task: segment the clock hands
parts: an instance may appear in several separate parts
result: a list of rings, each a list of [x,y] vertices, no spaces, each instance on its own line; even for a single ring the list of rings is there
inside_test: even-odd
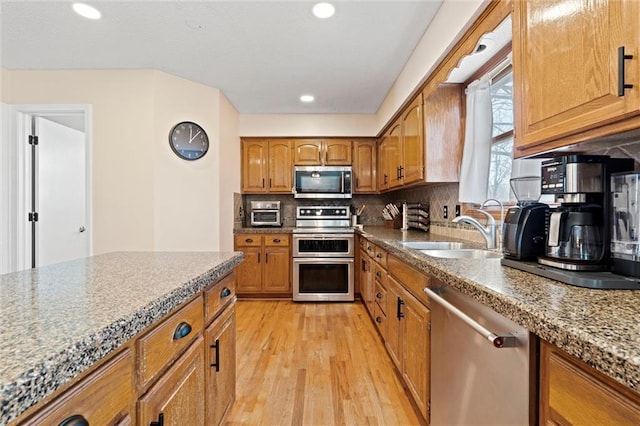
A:
[[[198,130],[195,135],[191,136],[189,140],[189,144],[190,143],[201,133],[201,130]],[[190,130],[190,136],[191,134],[191,128]]]

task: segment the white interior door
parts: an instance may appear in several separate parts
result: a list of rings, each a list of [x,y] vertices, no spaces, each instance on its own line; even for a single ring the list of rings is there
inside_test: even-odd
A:
[[[40,266],[89,256],[89,242],[87,228],[87,187],[86,140],[84,132],[72,128],[58,123],[39,115],[36,119],[36,132],[38,139],[36,169],[36,198],[38,217],[36,228],[36,265]]]

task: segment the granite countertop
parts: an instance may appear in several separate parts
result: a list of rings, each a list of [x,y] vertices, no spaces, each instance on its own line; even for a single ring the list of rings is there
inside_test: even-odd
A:
[[[500,265],[500,258],[486,259],[447,259],[430,257],[415,250],[405,248],[398,241],[462,241],[442,236],[414,231],[404,231],[366,226],[360,234],[404,261],[468,295],[521,325],[541,338],[555,345],[637,392],[640,392],[640,290],[596,290],[577,287]]]
[[[241,262],[242,254],[235,252],[117,252],[41,267],[0,276],[0,321],[3,325],[0,335],[0,424],[5,424],[104,357],[115,350],[132,337],[195,295],[211,283],[225,275]]]

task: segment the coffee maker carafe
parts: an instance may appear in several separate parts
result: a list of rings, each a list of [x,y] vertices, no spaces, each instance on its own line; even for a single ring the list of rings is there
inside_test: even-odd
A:
[[[542,194],[554,194],[559,206],[551,210],[546,228],[546,241],[545,254],[538,259],[538,263],[562,269],[581,271],[600,271],[607,270],[609,265],[609,248],[610,234],[608,225],[610,205],[609,196],[609,177],[612,172],[633,170],[633,159],[612,159],[607,156],[581,155],[567,155],[542,162]]]

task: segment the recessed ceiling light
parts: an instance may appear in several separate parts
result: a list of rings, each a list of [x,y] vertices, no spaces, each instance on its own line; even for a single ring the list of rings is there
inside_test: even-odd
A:
[[[101,13],[95,8],[89,5],[82,3],[74,3],[72,6],[73,10],[80,15],[86,18],[96,20],[101,18]]]
[[[324,3],[319,3],[314,6],[312,10],[313,10],[313,14],[317,17],[322,19],[327,18],[333,16],[335,12],[335,8],[332,4],[323,2]]]
[[[315,99],[313,95],[303,95],[299,97],[301,101],[307,103],[315,101],[313,100]]]

